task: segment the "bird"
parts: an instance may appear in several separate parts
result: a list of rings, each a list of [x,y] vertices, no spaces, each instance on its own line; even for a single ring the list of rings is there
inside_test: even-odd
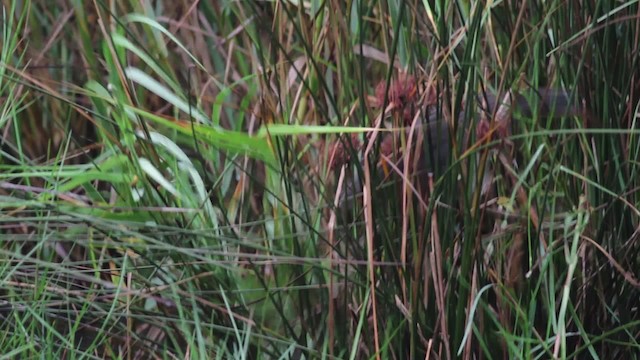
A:
[[[428,173],[437,178],[450,168],[453,159],[452,124],[437,105],[433,104],[423,108],[416,118],[421,122],[413,127],[414,135],[419,134],[418,139],[414,138],[412,149],[403,150],[402,131],[386,132],[382,136],[377,164],[379,179],[389,179],[394,177],[393,173],[404,176],[404,161],[410,158],[407,177],[417,181],[420,188],[425,189]],[[517,92],[512,90],[501,95],[488,90],[476,95],[474,112],[470,113],[465,109],[461,110],[457,117],[459,127],[469,118],[477,122],[476,127],[476,146],[482,141],[508,140],[513,119],[516,114],[521,118],[559,118],[583,115],[584,111],[570,91],[562,89],[550,88],[537,88]],[[417,112],[419,100],[412,86],[391,84],[389,97],[386,101],[379,100],[380,105],[384,102],[391,104],[391,109],[396,109],[406,124]],[[349,181],[340,192],[340,206],[350,203],[361,192],[362,186],[355,171],[353,181]],[[405,127],[404,136],[409,136],[411,127]],[[407,107],[413,108],[411,115],[407,115]],[[395,105],[400,100],[405,103]],[[469,149],[462,146],[463,151]]]

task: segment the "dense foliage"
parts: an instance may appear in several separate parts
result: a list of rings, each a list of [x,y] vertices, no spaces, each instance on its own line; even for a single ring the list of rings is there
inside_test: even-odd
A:
[[[420,1],[414,0],[205,1],[3,0],[0,47],[0,352],[4,358],[181,358],[409,359],[430,358],[640,358],[640,285],[638,119],[640,100],[640,7],[637,1],[589,0]]]

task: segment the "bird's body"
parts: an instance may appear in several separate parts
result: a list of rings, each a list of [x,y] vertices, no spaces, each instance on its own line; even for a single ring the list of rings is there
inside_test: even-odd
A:
[[[510,132],[514,115],[520,118],[531,118],[535,115],[539,118],[557,118],[580,115],[582,111],[566,90],[542,88],[537,90],[531,90],[527,93],[508,93],[501,96],[488,92],[478,95],[475,102],[476,106],[475,112],[469,117],[471,121],[476,121],[476,140],[480,140],[490,132],[496,135],[489,138],[506,138]],[[423,172],[428,171],[437,173],[441,170],[449,167],[451,159],[451,123],[443,120],[442,111],[430,106],[424,133],[425,148],[428,153],[420,162],[419,171]],[[458,126],[468,123],[467,111],[461,111],[458,116]]]

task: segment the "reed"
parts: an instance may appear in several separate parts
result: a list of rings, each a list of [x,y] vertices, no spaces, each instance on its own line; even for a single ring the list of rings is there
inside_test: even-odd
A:
[[[636,125],[640,95],[638,2],[630,1],[369,1],[88,1],[2,0],[0,52],[0,318],[0,351],[4,358],[238,358],[374,359],[455,358],[638,358],[640,319],[638,312],[638,143]]]

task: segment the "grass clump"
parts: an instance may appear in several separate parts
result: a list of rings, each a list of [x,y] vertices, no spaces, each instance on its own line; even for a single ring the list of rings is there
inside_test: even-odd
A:
[[[391,358],[635,358],[639,347],[638,280],[637,115],[640,96],[638,2],[595,1],[571,2],[360,1],[195,2],[29,1],[2,1],[2,45],[0,55],[0,197],[1,351],[6,357],[95,358]],[[502,99],[514,106],[491,106]]]

